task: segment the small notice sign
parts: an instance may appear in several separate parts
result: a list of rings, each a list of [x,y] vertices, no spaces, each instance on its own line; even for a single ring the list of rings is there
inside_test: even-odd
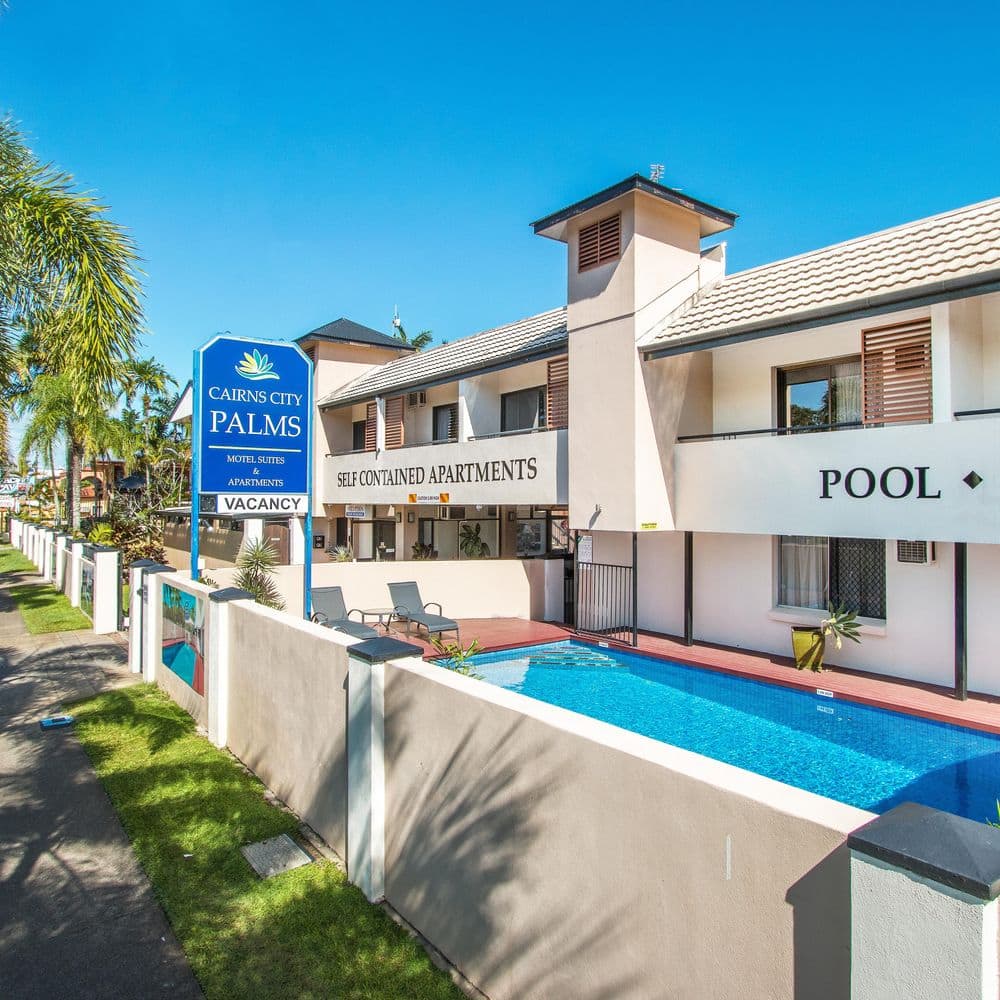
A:
[[[264,495],[240,494],[218,494],[216,500],[216,512],[220,514],[247,514],[252,513],[304,515],[307,508],[307,498],[306,494]]]
[[[585,563],[593,563],[593,536],[589,535],[583,535],[578,538],[577,553],[578,562]]]
[[[408,494],[407,501],[408,504],[448,504],[450,501],[450,493],[440,493],[438,494],[428,494],[424,495],[416,494]]]
[[[363,505],[345,505],[345,516],[350,519],[365,519],[368,514],[367,507]]]
[[[642,522],[640,526],[641,530],[656,530],[658,526],[658,522]]]

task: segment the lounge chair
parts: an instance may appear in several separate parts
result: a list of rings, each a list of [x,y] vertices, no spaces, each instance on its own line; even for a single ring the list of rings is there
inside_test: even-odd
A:
[[[372,627],[362,622],[351,620],[349,614],[357,612],[362,613],[356,609],[347,610],[341,586],[313,588],[311,592],[312,606],[311,621],[359,639],[378,638],[378,632]]]
[[[441,615],[442,608],[440,604],[435,602],[423,603],[416,581],[388,583],[395,615],[398,619],[406,622],[408,635],[411,623],[425,627],[429,638],[433,635],[451,631],[456,632],[456,639],[460,641],[458,622]],[[427,607],[438,606],[438,614],[427,613]]]

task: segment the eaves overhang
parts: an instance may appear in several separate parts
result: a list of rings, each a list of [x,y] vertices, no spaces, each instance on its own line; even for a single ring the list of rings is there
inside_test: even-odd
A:
[[[737,214],[691,197],[677,190],[655,182],[639,174],[635,174],[622,181],[560,210],[531,223],[534,234],[563,240],[564,224],[573,218],[633,191],[639,191],[702,216],[702,236],[707,236],[732,228],[738,218]]]
[[[852,320],[868,318],[909,308],[919,308],[941,302],[1000,291],[1000,269],[994,269],[974,276],[942,280],[914,289],[900,290],[800,312],[777,320],[771,319],[728,327],[671,342],[667,337],[661,342],[639,346],[646,361],[746,342]]]
[[[374,394],[371,390],[333,399],[321,400],[317,405],[321,410],[338,409],[379,398],[398,395],[407,392],[420,391],[457,381],[463,378],[489,374],[520,365],[565,354],[568,346],[568,338],[563,338],[541,350],[513,353],[493,363],[482,365],[473,364],[443,373],[430,379],[414,379],[389,386]]]

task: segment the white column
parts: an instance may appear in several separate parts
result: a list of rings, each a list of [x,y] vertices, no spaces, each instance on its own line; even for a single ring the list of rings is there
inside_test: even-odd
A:
[[[291,565],[304,565],[306,557],[306,546],[307,542],[304,531],[304,518],[292,517],[289,519],[290,535],[290,544],[289,549]]]
[[[143,636],[142,667],[144,680],[151,683],[155,682],[162,652],[162,587],[164,574],[174,572],[172,567],[157,564],[146,569],[144,578],[142,615],[143,627]]]
[[[152,560],[144,559],[132,563],[129,570],[130,583],[129,630],[129,661],[130,671],[135,674],[142,674],[144,616],[143,611],[143,591],[146,584],[144,571],[155,564]]]
[[[931,358],[933,422],[944,422],[953,420],[951,327],[949,303],[943,302],[931,305]]]
[[[52,566],[52,551],[54,544],[54,538],[55,532],[51,529],[45,529],[42,533],[41,558],[41,565],[42,577],[44,581],[49,582],[53,581]]]
[[[386,429],[385,426],[385,397],[378,397],[376,400],[376,451],[380,452],[385,450]]]
[[[83,551],[85,543],[79,540],[71,542],[69,569],[70,574],[68,596],[72,607],[80,607],[80,601],[82,578],[82,567]]]
[[[60,532],[56,537],[55,541],[56,547],[55,570],[54,584],[57,590],[63,591],[66,577],[66,548],[68,536]]]
[[[851,835],[847,843],[851,849],[852,1000],[994,1000],[1000,993],[998,954],[1000,871],[1000,830],[914,803],[903,803]]]
[[[244,543],[247,544],[263,539],[264,522],[263,519],[257,518],[248,518],[243,521]]]
[[[384,898],[384,822],[385,800],[384,755],[384,664],[350,655],[348,682],[348,783],[347,866],[350,881],[359,887],[370,901],[378,901]]]
[[[118,631],[119,619],[119,607],[121,588],[121,578],[119,566],[120,555],[118,550],[110,547],[97,545],[93,547],[94,570],[93,619],[93,629],[96,634],[110,634]]]
[[[208,736],[215,746],[223,747],[227,745],[230,671],[230,607],[232,602],[238,600],[253,600],[252,595],[237,588],[225,588],[209,593],[207,616],[207,653],[205,662],[207,677],[206,691]]]

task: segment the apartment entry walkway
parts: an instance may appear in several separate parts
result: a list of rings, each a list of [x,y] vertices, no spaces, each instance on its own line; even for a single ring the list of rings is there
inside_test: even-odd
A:
[[[956,699],[951,689],[890,678],[837,667],[828,667],[821,673],[797,670],[791,658],[700,643],[689,646],[681,639],[639,631],[637,649],[614,642],[612,646],[670,661],[729,673],[748,678],[814,692],[818,689],[832,692],[834,696],[878,707],[1000,734],[1000,697],[973,694],[965,701]],[[572,629],[550,623],[500,618],[459,620],[463,645],[476,638],[484,649],[492,651],[571,639],[590,642],[598,641],[592,636],[577,635]],[[426,659],[439,655],[430,644],[415,639],[424,647]]]
[[[177,1000],[202,997],[201,990],[134,854],[114,810],[71,728],[41,732],[38,721],[67,703],[131,681],[122,647],[88,632],[66,632],[30,637],[6,589],[15,582],[32,582],[33,575],[8,574],[0,582],[0,994],[25,1000],[58,997],[67,1000],[101,997],[132,998],[165,996]]]

